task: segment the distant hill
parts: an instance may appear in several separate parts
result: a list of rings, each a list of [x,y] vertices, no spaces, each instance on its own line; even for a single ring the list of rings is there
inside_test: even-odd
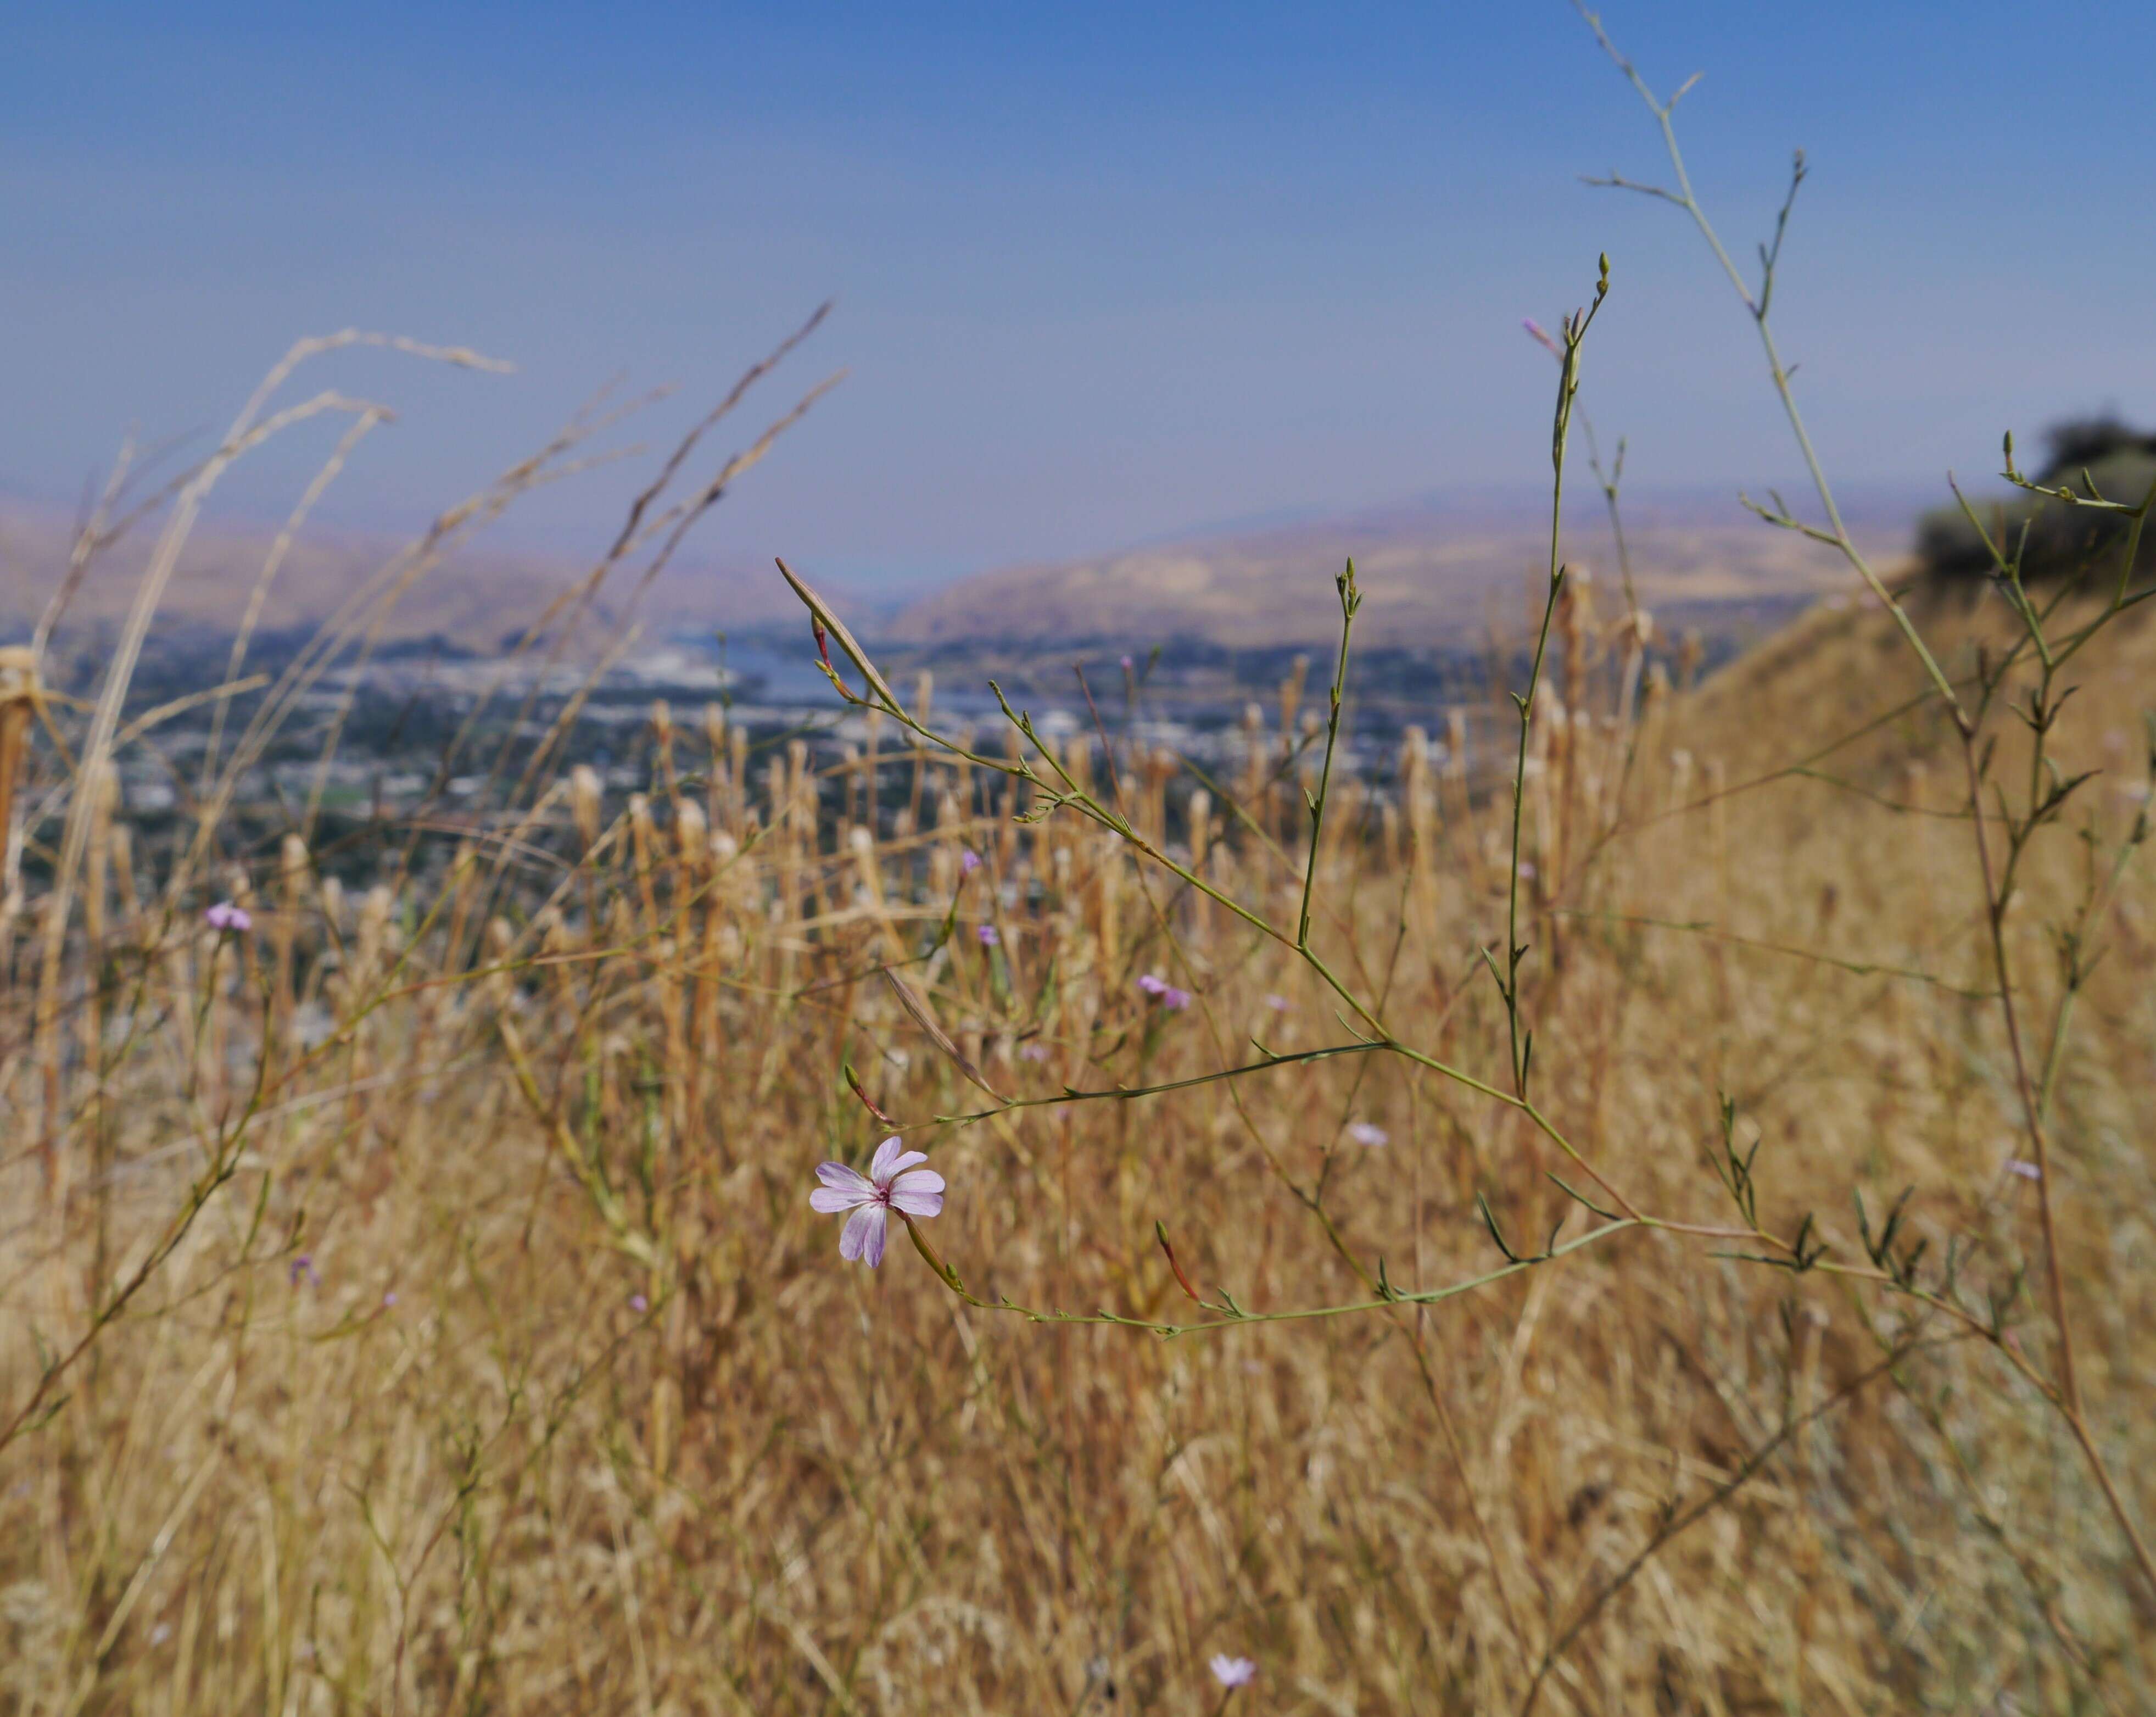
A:
[[[1547,567],[1547,522],[1520,509],[1425,506],[1170,542],[1087,559],[1011,568],[965,578],[904,609],[880,635],[899,642],[937,645],[973,640],[1012,644],[1188,637],[1237,648],[1321,642],[1337,633],[1339,615],[1332,578],[1351,555],[1366,599],[1360,625],[1367,640],[1406,646],[1452,645],[1517,620],[1525,591],[1537,588]],[[1850,573],[1831,551],[1759,522],[1728,501],[1642,508],[1627,517],[1627,541],[1640,604],[1650,610],[1792,599],[1847,587]],[[1567,522],[1566,559],[1596,577],[1605,614],[1620,606],[1617,560],[1604,517],[1584,507]],[[1908,538],[1906,523],[1880,523],[1864,532],[1865,547],[1897,560]]]
[[[387,640],[438,637],[483,650],[537,616],[557,594],[590,573],[591,562],[536,553],[490,550],[482,547],[455,553],[411,586],[391,610],[381,635]],[[263,526],[205,520],[187,544],[159,609],[159,625],[230,631],[245,610],[276,532]],[[326,618],[407,546],[402,539],[310,529],[292,546],[264,600],[259,625],[267,633],[310,626]],[[696,623],[746,629],[793,618],[798,608],[776,575],[714,568],[685,559],[664,572],[637,611],[654,625]],[[19,504],[0,506],[0,636],[18,635],[33,625],[64,573],[74,536],[73,522],[55,512]],[[69,629],[118,621],[132,603],[157,537],[153,520],[97,558],[67,609]],[[594,609],[601,627],[618,619],[644,564],[639,558],[613,569]]]
[[[1547,563],[1546,524],[1527,505],[1434,504],[1199,533],[1081,560],[1010,567],[965,578],[898,608],[839,584],[829,592],[865,633],[886,644],[929,646],[1195,640],[1235,649],[1322,644],[1337,630],[1333,577],[1348,555],[1357,559],[1365,641],[1412,648],[1455,645],[1517,628]],[[1763,525],[1721,498],[1632,507],[1626,517],[1633,569],[1642,605],[1674,620],[1702,609],[1781,606],[1847,585],[1848,573],[1830,551]],[[381,632],[384,642],[435,637],[485,651],[590,571],[588,560],[481,547],[455,553],[400,598]],[[685,560],[663,573],[637,610],[650,630],[721,627],[737,634],[800,621],[799,607],[768,565],[728,568]],[[229,632],[244,611],[275,532],[266,527],[206,520],[189,542],[160,609],[159,625]],[[401,550],[401,540],[311,529],[292,548],[263,606],[261,630],[280,633],[317,624]],[[64,573],[72,522],[54,511],[0,501],[0,639],[28,631]],[[100,558],[68,608],[69,631],[116,624],[131,603],[156,535],[145,527]],[[1599,506],[1583,505],[1568,523],[1567,559],[1597,579],[1599,609],[1614,614],[1620,605],[1615,553]],[[1861,532],[1866,547],[1897,560],[1907,542],[1910,511],[1878,512]],[[615,569],[593,613],[600,630],[618,621],[642,566],[639,560]]]

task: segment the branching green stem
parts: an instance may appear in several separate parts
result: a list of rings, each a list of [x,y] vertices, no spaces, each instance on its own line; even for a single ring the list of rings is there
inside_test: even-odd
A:
[[[2118,580],[2103,609],[2056,647],[2046,635],[2046,622],[2065,594],[2041,613],[2023,586],[2019,551],[1993,542],[1957,487],[1955,493],[1994,561],[1994,580],[2024,630],[2004,665],[1979,664],[1974,700],[1965,702],[1902,606],[1853,542],[1798,408],[1769,321],[1773,286],[1791,208],[1806,171],[1799,151],[1772,243],[1760,247],[1761,282],[1756,294],[1737,268],[1693,193],[1671,117],[1689,83],[1666,100],[1659,100],[1581,0],[1575,8],[1656,117],[1676,188],[1638,183],[1614,175],[1589,182],[1638,192],[1671,203],[1688,214],[1755,323],[1774,387],[1829,523],[1825,531],[1799,522],[1782,506],[1753,509],[1769,522],[1836,547],[1890,614],[1950,716],[1958,737],[2000,1010],[2020,1107],[2036,1173],[2048,1305],[2056,1350],[2056,1384],[2046,1391],[2071,1430],[2150,1586],[2156,1587],[2156,1564],[2090,1431],[2080,1391],[2056,1213],[2046,1098],[2075,984],[2070,973],[2042,1077],[2032,1072],[2005,929],[2020,862],[2035,830],[2055,818],[2070,793],[2088,777],[2060,779],[2047,758],[2048,737],[2067,692],[2056,691],[2058,669],[2133,600],[2130,589],[2147,515],[2156,504],[2156,481],[2137,506],[2030,482],[2015,467],[2010,435],[2005,443],[2005,476],[2019,487],[2068,505],[2124,515],[2129,521]],[[1979,738],[2007,670],[2025,645],[2038,662],[2038,685],[2021,717],[2031,736],[2026,802],[2017,815],[1999,789],[1995,814],[2005,837],[1995,854],[1984,798],[1991,748]]]
[[[1298,951],[1308,952],[1312,894],[1319,866],[1324,821],[1338,735],[1353,621],[1362,599],[1356,583],[1353,560],[1350,558],[1336,582],[1342,609],[1342,619],[1337,659],[1330,691],[1327,739],[1318,789],[1307,801],[1312,822],[1308,852],[1305,866],[1296,942]]]

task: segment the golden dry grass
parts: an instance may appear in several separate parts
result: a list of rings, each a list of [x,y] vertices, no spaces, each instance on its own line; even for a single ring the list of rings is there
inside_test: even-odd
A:
[[[1214,1652],[1258,1661],[1250,1709],[1309,1712],[1517,1710],[1547,1658],[1543,1710],[2136,1710],[2148,1702],[2151,1596],[2059,1421],[1989,1344],[1863,1284],[1718,1257],[1712,1241],[1631,1230],[1442,1303],[1180,1334],[1039,1323],[960,1303],[902,1243],[875,1273],[839,1262],[835,1223],[808,1210],[814,1165],[881,1136],[839,1076],[847,1062],[950,1180],[932,1240],[976,1292],[1037,1308],[1196,1320],[1153,1239],[1158,1219],[1199,1289],[1260,1313],[1365,1298],[1357,1267],[1429,1288],[1502,1265],[1476,1194],[1519,1249],[1590,1221],[1544,1175],[1569,1170],[1518,1113],[1396,1057],[1359,1054],[1142,1099],[1052,1103],[932,1128],[930,1118],[989,1108],[874,976],[895,961],[1004,1096],[1162,1082],[1353,1035],[1293,958],[1068,815],[1021,829],[1004,784],[865,736],[870,753],[819,784],[806,756],[662,726],[648,795],[619,808],[567,781],[454,855],[360,892],[323,883],[297,847],[235,883],[254,928],[219,940],[101,823],[59,996],[57,1062],[37,1041],[38,896],[12,903],[1,1042],[0,1422],[39,1402],[0,1457],[0,1709],[18,1713],[1208,1711]],[[1851,1188],[1876,1212],[1909,1184],[1915,1231],[1979,1241],[1969,1279],[2001,1287],[2038,1247],[1970,871],[1937,722],[1909,713],[1768,781],[1921,690],[1883,623],[1856,612],[1815,616],[1693,694],[1651,702],[1620,797],[1625,734],[1592,719],[1544,720],[1527,820],[1536,1081],[1550,1118],[1641,1205],[1696,1222],[1729,1219],[1707,1159],[1727,1092],[1778,1231],[1813,1211],[1839,1257],[1859,1258]],[[2145,857],[2126,874],[2060,1083],[2054,1161],[2091,1423],[2141,1517],[2149,1402],[2153,895]],[[1496,808],[1427,764],[1386,805],[1355,791],[1322,861],[1316,943],[1418,1048],[1502,1082],[1505,1019],[1476,950],[1502,935],[1504,846]],[[2067,751],[2102,763],[2104,825],[2128,820],[2156,643],[2139,608],[2087,654]],[[1166,764],[1122,756],[1134,819],[1237,897],[1292,921],[1296,869],[1216,804],[1169,825]],[[2012,923],[2041,993],[2042,927],[2073,895],[2078,846],[2053,834]],[[1259,825],[1291,843],[1301,823],[1273,732],[1238,794]],[[215,1164],[230,1173],[95,1341],[68,1360]],[[1955,670],[1995,615],[1928,613]],[[1134,987],[1151,970],[1197,994],[1172,1013]],[[2030,1315],[2013,1337],[2041,1366],[2049,1338]],[[1881,1371],[1886,1345],[1914,1333],[1935,1343]]]

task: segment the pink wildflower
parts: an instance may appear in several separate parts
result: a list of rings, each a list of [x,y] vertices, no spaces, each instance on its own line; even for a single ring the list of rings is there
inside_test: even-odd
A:
[[[1349,1137],[1360,1144],[1368,1147],[1380,1147],[1389,1144],[1389,1136],[1385,1130],[1370,1123],[1358,1120],[1350,1124],[1347,1130]]]
[[[971,848],[962,850],[958,862],[962,875],[969,876],[979,869],[983,862],[979,855]]]
[[[997,927],[989,923],[983,923],[977,928],[976,936],[983,947],[993,948],[999,945],[1001,938]]]
[[[210,906],[203,915],[208,927],[221,933],[244,933],[251,928],[251,915],[244,908],[227,900]]]
[[[1522,327],[1529,336],[1556,357],[1562,361],[1563,355],[1562,348],[1533,319],[1522,319]]]
[[[1157,974],[1147,973],[1137,979],[1137,987],[1171,1011],[1180,1010],[1188,1006],[1193,999],[1190,992],[1168,984]]]
[[[2041,1180],[2042,1172],[2035,1164],[2018,1159],[2008,1159],[2005,1166],[2007,1172],[2031,1181]]]
[[[647,1297],[639,1292],[631,1296],[629,1303],[631,1309],[640,1315],[649,1309],[649,1302]]]
[[[898,1136],[885,1139],[875,1154],[867,1176],[838,1161],[825,1161],[815,1171],[822,1185],[810,1194],[811,1207],[823,1214],[850,1213],[842,1231],[839,1247],[841,1257],[879,1266],[884,1253],[888,1213],[895,1209],[904,1217],[934,1217],[942,1212],[946,1182],[939,1173],[915,1166],[927,1160],[924,1153],[905,1151]]]
[[[1211,1658],[1209,1666],[1216,1680],[1224,1689],[1232,1689],[1249,1684],[1255,1678],[1257,1667],[1253,1660],[1220,1653]]]
[[[1285,1012],[1289,1010],[1290,1003],[1285,996],[1276,994],[1266,994],[1261,999],[1263,1005],[1270,1010],[1278,1012]]]

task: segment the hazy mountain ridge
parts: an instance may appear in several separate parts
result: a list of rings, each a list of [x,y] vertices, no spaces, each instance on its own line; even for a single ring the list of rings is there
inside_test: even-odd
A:
[[[485,650],[536,618],[556,597],[589,575],[593,560],[480,544],[456,549],[414,581],[391,609],[380,634],[385,642],[435,636]],[[157,625],[228,633],[244,616],[277,533],[273,527],[205,520],[188,539],[160,604]],[[408,548],[408,541],[392,537],[310,530],[294,541],[264,597],[258,628],[271,634],[321,623]],[[636,617],[659,628],[693,625],[750,628],[789,618],[798,608],[778,578],[685,559],[665,568],[636,606]],[[66,574],[74,522],[55,512],[25,506],[0,506],[0,635],[19,634],[33,626]],[[157,522],[148,522],[97,556],[66,607],[69,629],[117,622],[131,605],[157,539]],[[593,619],[602,628],[619,622],[646,562],[637,557],[613,569],[593,605]]]
[[[1235,649],[1321,643],[1337,628],[1333,576],[1348,556],[1357,561],[1366,641],[1409,647],[1449,646],[1517,626],[1540,585],[1548,556],[1547,526],[1527,505],[1412,505],[1368,513],[1176,537],[1086,558],[992,568],[905,603],[822,579],[863,633],[895,645],[944,646],[982,641],[1023,647],[1081,641],[1195,640]],[[1843,587],[1848,574],[1832,552],[1748,517],[1727,500],[1640,506],[1626,529],[1634,576],[1643,607],[1666,611],[1792,599]],[[485,651],[589,573],[590,560],[480,544],[453,553],[403,593],[382,626],[383,642],[436,637]],[[649,632],[718,630],[747,633],[793,624],[800,610],[775,573],[764,567],[684,563],[668,567],[635,607]],[[246,610],[276,532],[260,524],[204,522],[188,542],[159,609],[158,625],[229,633]],[[309,627],[323,620],[404,548],[399,539],[311,530],[292,545],[264,600],[258,625],[267,633]],[[0,504],[0,635],[27,632],[64,578],[74,525],[56,511]],[[69,629],[116,623],[131,604],[156,538],[150,524],[100,555],[68,605]],[[1584,506],[1567,519],[1568,563],[1596,578],[1604,613],[1620,604],[1614,547],[1599,509]],[[634,560],[612,571],[591,615],[601,630],[618,625],[643,570]],[[1891,560],[1905,551],[1909,514],[1881,511],[1858,529],[1867,547]]]
[[[1337,630],[1339,612],[1332,579],[1347,557],[1356,559],[1365,638],[1404,646],[1455,644],[1497,626],[1509,630],[1547,572],[1548,526],[1524,510],[1466,512],[1418,509],[1149,545],[1086,559],[1002,568],[963,579],[905,608],[884,632],[896,641],[934,645],[979,639],[1009,643],[1188,637],[1236,647],[1323,641]],[[1644,608],[1778,600],[1842,588],[1850,575],[1834,552],[1758,522],[1726,502],[1712,510],[1645,509],[1625,533],[1635,583]],[[1620,603],[1617,557],[1606,522],[1585,511],[1567,522],[1567,563],[1597,578],[1606,611]],[[1906,524],[1883,522],[1864,528],[1865,547],[1890,559],[1900,556],[1908,539]]]

